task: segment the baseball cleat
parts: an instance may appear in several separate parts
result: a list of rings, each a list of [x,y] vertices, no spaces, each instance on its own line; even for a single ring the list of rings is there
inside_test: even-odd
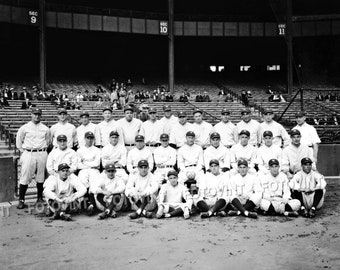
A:
[[[105,211],[98,215],[98,219],[103,220],[101,219],[105,219],[109,217],[109,211],[105,210]]]
[[[202,213],[201,216],[201,218],[205,219],[206,218],[210,218],[211,216],[209,212],[205,212],[207,213]]]
[[[136,212],[134,212],[128,215],[130,219],[136,219],[140,217],[140,215]]]
[[[20,200],[18,205],[17,208],[18,209],[23,209],[27,206],[25,205],[23,200]]]
[[[72,219],[71,215],[64,213],[66,212],[61,212],[60,214],[60,218],[63,220],[68,221],[72,221]]]
[[[257,217],[257,213],[253,212],[248,212],[248,213],[247,217],[255,219],[257,219],[258,215]]]
[[[309,213],[308,213],[307,209],[303,208],[305,209],[301,209],[299,213],[301,216],[305,217],[309,217]]]
[[[231,211],[228,211],[227,215],[230,216],[239,216],[240,215],[239,211],[233,210],[229,210]]]
[[[184,211],[184,215],[183,213],[184,219],[189,219],[190,217],[190,212],[188,208],[185,208]]]
[[[156,214],[156,218],[158,218],[158,219],[163,217],[164,212],[164,208],[163,207],[159,207],[157,213]]]
[[[227,213],[224,211],[220,211],[216,213],[216,216],[221,217],[227,217]]]
[[[152,212],[146,211],[144,212],[142,212],[142,216],[143,216],[149,219],[153,218]]]
[[[91,204],[87,209],[87,215],[90,216],[94,215],[95,211],[94,206]]]
[[[298,217],[299,216],[298,212],[294,211],[286,211],[285,213],[284,211],[284,216],[291,217]]]
[[[36,202],[37,203],[44,203],[44,200],[42,198],[38,198]]]
[[[115,212],[113,209],[110,215],[111,218],[116,218],[117,216],[116,210]]]
[[[316,210],[312,208],[312,209],[309,210],[309,214],[307,215],[311,218],[314,218],[316,215]]]
[[[53,213],[49,207],[48,206],[45,214],[46,217],[50,217],[54,214]]]

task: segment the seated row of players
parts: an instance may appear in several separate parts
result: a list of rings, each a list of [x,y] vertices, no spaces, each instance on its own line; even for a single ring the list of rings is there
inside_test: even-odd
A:
[[[132,219],[142,217],[153,218],[152,212],[157,208],[156,218],[166,218],[183,215],[185,219],[189,218],[193,207],[197,208],[201,213],[201,218],[208,218],[214,216],[243,216],[251,218],[257,218],[256,211],[260,210],[263,214],[268,215],[278,214],[293,217],[298,217],[298,210],[302,216],[314,218],[317,209],[321,208],[324,199],[326,183],[322,175],[312,170],[312,160],[306,157],[301,160],[302,169],[289,181],[286,175],[280,171],[279,160],[271,159],[268,164],[269,168],[269,173],[260,177],[249,173],[248,161],[244,160],[238,160],[238,173],[233,176],[228,172],[221,172],[218,160],[214,159],[209,162],[209,170],[193,189],[193,181],[188,189],[189,179],[183,184],[178,181],[178,173],[174,170],[168,171],[166,183],[160,185],[155,176],[149,169],[149,164],[147,160],[139,160],[138,165],[138,171],[130,175],[127,184],[117,175],[114,164],[106,164],[105,169],[89,188],[88,192],[79,178],[70,172],[70,166],[65,163],[59,164],[57,173],[48,177],[44,184],[44,195],[54,219],[60,218],[68,221],[72,219],[70,213],[79,209],[82,200],[88,196],[91,205],[102,211],[98,219],[104,219],[109,217],[116,218],[117,212],[130,209],[135,211],[128,216]]]

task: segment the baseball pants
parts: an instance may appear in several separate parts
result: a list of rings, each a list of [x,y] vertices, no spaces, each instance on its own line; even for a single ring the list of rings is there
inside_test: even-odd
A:
[[[99,210],[103,211],[108,208],[110,208],[110,210],[119,211],[126,211],[128,208],[128,202],[127,197],[123,194],[114,194],[107,196],[103,195],[105,194],[96,194],[95,198],[96,202],[96,205]]]
[[[45,172],[47,157],[47,151],[35,152],[24,151],[20,157],[21,169],[20,184],[23,185],[27,185],[31,182],[34,175],[35,173],[36,175],[35,179],[37,183],[43,183],[45,179]]]
[[[290,211],[297,211],[300,209],[301,205],[300,201],[296,199],[292,199],[287,202],[288,203],[277,201],[271,201],[266,199],[262,199],[260,203],[260,206],[261,210],[266,211],[268,211],[271,205],[272,205],[275,211],[275,213],[280,214],[284,214],[284,213],[286,210],[286,205],[291,206],[289,207],[293,210]]]

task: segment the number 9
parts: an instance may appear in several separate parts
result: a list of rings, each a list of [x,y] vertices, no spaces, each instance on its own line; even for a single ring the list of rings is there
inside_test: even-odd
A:
[[[31,23],[34,24],[37,22],[37,18],[34,16],[32,16],[31,19]]]

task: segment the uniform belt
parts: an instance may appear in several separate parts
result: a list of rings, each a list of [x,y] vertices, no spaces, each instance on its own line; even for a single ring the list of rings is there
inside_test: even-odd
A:
[[[233,145],[225,145],[226,148],[230,149],[232,146]]]
[[[308,145],[308,147],[313,148],[313,145]]]
[[[146,146],[151,147],[156,147],[160,145],[161,144],[146,144]]]
[[[135,144],[125,144],[125,146],[135,146]]]
[[[157,168],[173,168],[173,165],[157,165]]]
[[[46,151],[46,148],[41,148],[43,149],[25,149],[26,151],[31,152],[42,152]]]
[[[193,167],[197,166],[197,164],[194,164],[185,166],[186,167]]]
[[[123,167],[121,166],[115,166],[116,169],[123,169]]]

